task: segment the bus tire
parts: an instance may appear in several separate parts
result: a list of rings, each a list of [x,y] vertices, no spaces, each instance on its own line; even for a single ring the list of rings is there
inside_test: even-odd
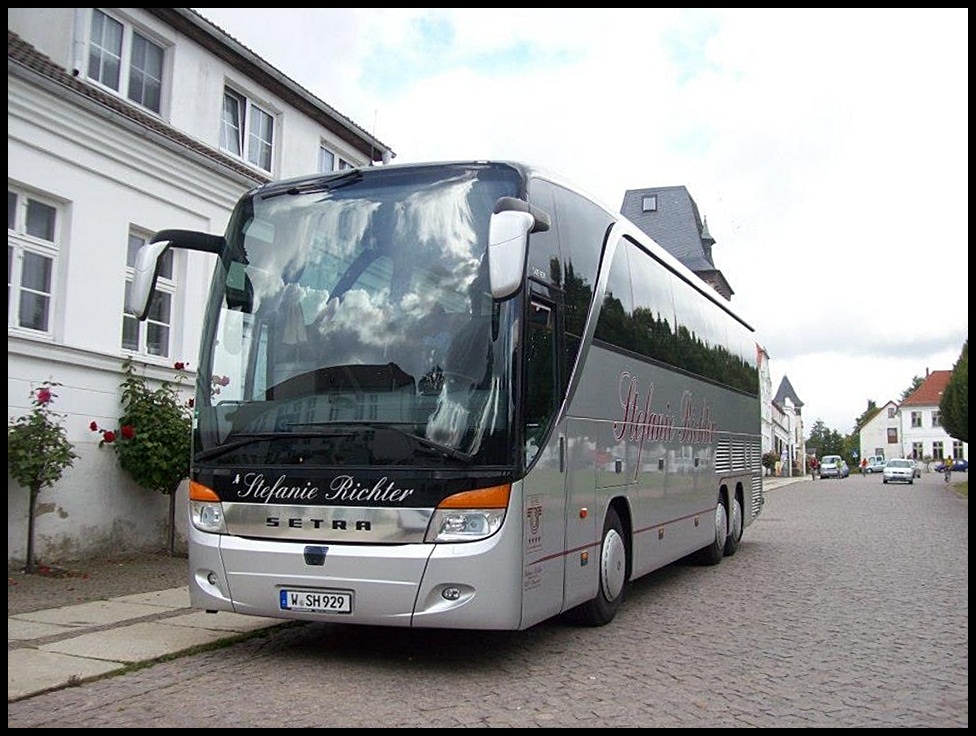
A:
[[[571,619],[578,624],[589,626],[602,626],[608,624],[615,616],[624,598],[627,579],[627,550],[622,523],[615,509],[610,507],[605,518],[599,557],[599,590],[594,598],[578,606],[570,612]]]
[[[699,564],[711,566],[716,565],[723,559],[728,538],[728,513],[724,502],[720,494],[715,510],[715,532],[714,539],[707,545],[699,550],[694,557]]]
[[[744,521],[743,518],[743,507],[737,493],[732,500],[731,512],[731,517],[729,521],[729,533],[724,546],[724,556],[731,556],[735,554],[738,548],[743,532]]]

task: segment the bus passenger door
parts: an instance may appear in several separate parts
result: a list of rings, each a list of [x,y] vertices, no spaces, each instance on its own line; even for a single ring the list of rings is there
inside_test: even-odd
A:
[[[561,346],[559,337],[557,304],[550,299],[532,292],[529,301],[526,318],[522,395],[525,462],[528,471],[523,482],[523,578],[522,625],[526,626],[553,616],[560,611],[563,597],[564,559],[565,480],[566,448],[564,427],[554,424],[562,398],[560,375]]]

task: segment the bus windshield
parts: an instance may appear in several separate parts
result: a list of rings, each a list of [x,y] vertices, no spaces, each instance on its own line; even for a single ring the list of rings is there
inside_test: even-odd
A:
[[[242,199],[231,218],[211,289],[197,394],[195,462],[277,464],[358,465],[423,464],[452,467],[469,463],[503,465],[511,463],[511,355],[518,298],[499,303],[491,300],[486,257],[489,218],[498,197],[519,195],[519,175],[507,165],[470,165],[354,170],[260,188]]]

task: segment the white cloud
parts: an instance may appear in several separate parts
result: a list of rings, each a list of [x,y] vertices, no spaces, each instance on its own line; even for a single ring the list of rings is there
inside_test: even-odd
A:
[[[785,374],[804,403],[804,415],[847,433],[870,399],[883,405],[929,369],[951,369],[968,334],[968,9],[582,10],[552,9],[234,9],[198,9],[203,15],[398,152],[396,162],[483,158],[521,159],[558,171],[617,210],[627,188],[681,185],[689,188],[716,239],[714,258],[735,291],[733,303],[759,330],[759,338],[769,351],[775,388]]]

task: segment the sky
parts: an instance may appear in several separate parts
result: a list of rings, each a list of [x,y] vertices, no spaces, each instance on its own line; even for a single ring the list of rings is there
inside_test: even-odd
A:
[[[828,428],[848,435],[869,403],[898,402],[915,377],[953,368],[968,337],[968,9],[377,9],[373,8],[283,9],[196,8],[204,17],[396,152],[394,163],[464,159],[519,160],[558,173],[618,212],[627,189],[685,185],[714,237],[713,261],[735,291],[730,304],[752,324],[769,355],[774,393],[786,376],[801,402],[806,434],[819,419]]]

